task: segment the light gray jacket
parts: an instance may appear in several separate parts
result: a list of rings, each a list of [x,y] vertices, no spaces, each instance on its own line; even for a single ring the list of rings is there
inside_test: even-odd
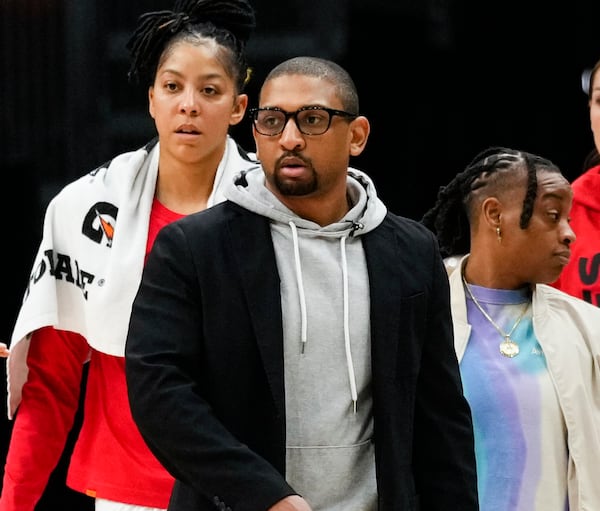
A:
[[[548,370],[555,389],[568,431],[569,466],[568,471],[568,497],[571,511],[600,511],[600,480],[598,474],[600,463],[600,309],[586,302],[547,285],[538,284],[533,287],[532,303],[534,331],[546,357]],[[462,271],[450,271],[451,306],[454,328],[455,347],[459,361],[462,360],[470,336],[471,326],[467,321],[466,299],[461,276]],[[466,254],[457,267],[462,269],[466,261]]]

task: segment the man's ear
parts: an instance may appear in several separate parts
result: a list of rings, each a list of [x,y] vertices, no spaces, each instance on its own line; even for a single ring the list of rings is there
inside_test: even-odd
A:
[[[350,129],[350,156],[357,156],[361,154],[365,148],[370,131],[370,124],[368,120],[365,116],[359,116],[351,122]]]

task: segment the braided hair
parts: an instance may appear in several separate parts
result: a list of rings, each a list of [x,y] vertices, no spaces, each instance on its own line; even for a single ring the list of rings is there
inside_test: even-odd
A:
[[[176,0],[172,11],[168,10],[148,12],[139,16],[137,28],[127,43],[127,48],[132,56],[128,77],[131,83],[145,82],[148,86],[152,84],[158,67],[168,51],[178,42],[183,41],[197,44],[203,40],[212,39],[225,50],[222,54],[225,67],[234,79],[239,91],[242,91],[250,76],[250,69],[246,60],[245,46],[256,24],[254,11],[247,0]]]
[[[443,257],[468,253],[470,249],[470,226],[473,207],[479,197],[492,195],[512,187],[524,168],[527,172],[527,187],[520,219],[520,229],[527,229],[532,216],[537,192],[537,170],[544,170],[560,173],[560,169],[549,160],[528,152],[502,147],[491,147],[479,153],[467,166],[463,171],[456,175],[448,185],[440,187],[435,205],[422,217],[421,222],[437,235]]]

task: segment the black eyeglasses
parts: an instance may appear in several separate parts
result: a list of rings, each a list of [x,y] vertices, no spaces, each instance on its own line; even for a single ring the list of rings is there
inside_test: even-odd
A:
[[[320,135],[324,133],[329,129],[333,116],[339,116],[350,119],[356,118],[359,115],[343,111],[319,106],[306,106],[300,108],[294,112],[287,112],[277,107],[255,108],[250,109],[249,113],[253,122],[254,126],[258,133],[268,136],[275,136],[282,133],[289,119],[293,118],[298,129],[302,134],[309,135]]]

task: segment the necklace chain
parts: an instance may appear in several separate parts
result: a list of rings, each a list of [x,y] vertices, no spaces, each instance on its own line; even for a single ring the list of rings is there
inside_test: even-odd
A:
[[[529,307],[529,301],[525,306],[509,332],[507,333],[499,327],[496,323],[483,308],[473,294],[468,283],[467,284],[466,280],[463,274],[462,279],[466,290],[469,296],[478,309],[482,314],[493,326],[496,329],[503,339],[500,345],[500,351],[502,355],[511,358],[519,354],[519,346],[511,337],[511,336],[523,318]]]

